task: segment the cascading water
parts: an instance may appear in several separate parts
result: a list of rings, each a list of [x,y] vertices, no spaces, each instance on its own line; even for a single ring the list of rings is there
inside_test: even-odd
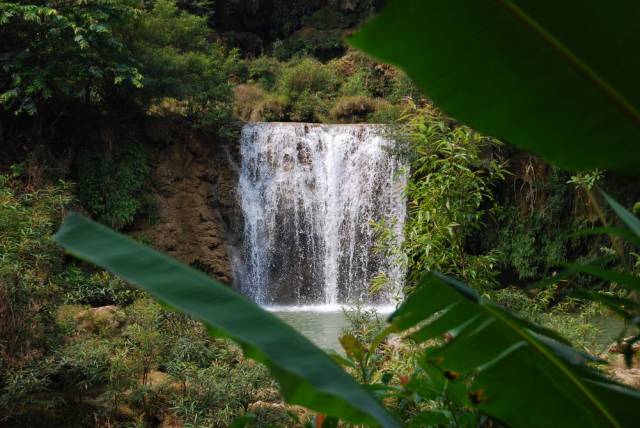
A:
[[[245,221],[242,276],[237,281],[241,291],[263,305],[296,305],[379,304],[390,303],[398,291],[404,273],[398,264],[375,251],[376,235],[372,222],[384,221],[395,233],[396,239],[400,239],[405,215],[405,202],[402,189],[407,181],[402,166],[386,149],[390,142],[383,135],[383,127],[375,125],[328,125],[293,123],[252,123],[244,126],[241,136],[242,167],[240,176],[239,193]],[[373,295],[368,291],[372,277],[384,273],[391,285],[384,288],[386,292]]]

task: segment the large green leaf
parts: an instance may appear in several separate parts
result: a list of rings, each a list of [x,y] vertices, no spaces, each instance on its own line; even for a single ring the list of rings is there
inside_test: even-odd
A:
[[[407,0],[391,0],[383,12],[350,39],[351,44],[382,60],[401,66],[436,104],[451,115],[478,130],[535,153],[560,166],[572,169],[602,168],[637,174],[640,157],[640,57],[633,53],[640,40],[637,23],[640,18],[640,1],[622,0],[611,3],[593,0],[574,2],[555,2],[536,0],[477,0],[473,1]]]
[[[628,227],[633,233],[636,237],[640,238],[640,220],[625,208],[618,202],[604,191],[602,193],[608,203],[620,218]]]
[[[288,402],[301,405],[317,411],[340,417],[348,421],[396,428],[397,423],[367,391],[348,375],[326,354],[287,324],[230,289],[202,273],[92,221],[76,214],[70,214],[54,239],[72,254],[113,272],[127,281],[146,290],[160,301],[205,323],[212,333],[231,338],[241,345],[246,355],[267,365],[279,382],[283,395]]]
[[[631,427],[637,424],[637,411],[640,407],[640,393],[610,380],[589,365],[596,359],[573,349],[550,331],[519,318],[500,306],[477,295],[472,289],[457,281],[437,273],[425,275],[420,286],[391,317],[392,326],[398,331],[417,326],[417,331],[412,335],[416,340],[423,341],[447,333],[453,338],[437,349],[428,351],[427,358],[446,372],[476,373],[469,394],[482,411],[510,426],[525,427]]]

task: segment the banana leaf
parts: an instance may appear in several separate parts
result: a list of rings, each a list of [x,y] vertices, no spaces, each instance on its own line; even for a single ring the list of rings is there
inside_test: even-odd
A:
[[[579,170],[599,168],[637,175],[640,156],[640,55],[632,54],[640,42],[637,23],[640,18],[640,3],[635,0],[559,2],[535,0],[449,0],[391,0],[380,14],[348,40],[352,45],[386,62],[400,66],[441,109],[477,130],[539,155],[558,166]]]
[[[429,362],[450,373],[472,373],[474,378],[468,395],[481,411],[510,426],[519,427],[636,427],[640,402],[640,393],[609,379],[594,367],[598,362],[596,358],[573,349],[564,339],[552,331],[536,325],[518,317],[499,305],[480,297],[475,291],[458,281],[435,272],[425,275],[419,287],[391,317],[390,321],[395,330],[415,329],[411,336],[418,341],[441,338],[444,334],[448,338],[443,345],[427,352],[426,356]]]

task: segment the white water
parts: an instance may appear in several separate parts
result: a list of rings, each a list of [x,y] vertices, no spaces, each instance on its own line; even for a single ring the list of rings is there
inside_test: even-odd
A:
[[[399,162],[392,157],[386,149],[390,143],[382,136],[383,128],[375,125],[327,125],[292,123],[251,123],[243,128],[241,138],[242,163],[239,190],[245,225],[243,255],[243,268],[237,282],[244,293],[263,305],[276,307],[309,306],[334,311],[344,304],[390,305],[398,294],[404,272],[394,263],[373,250],[376,238],[371,222],[383,220],[392,226],[399,242],[405,215],[405,201],[402,193],[406,180]],[[382,271],[391,281],[382,294],[374,296],[370,293],[370,280]]]

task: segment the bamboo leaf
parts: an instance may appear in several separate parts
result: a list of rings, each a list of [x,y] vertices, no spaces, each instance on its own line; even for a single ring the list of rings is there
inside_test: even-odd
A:
[[[164,304],[188,314],[201,321],[216,335],[229,337],[239,343],[247,356],[265,364],[279,382],[283,396],[288,402],[300,405],[356,423],[363,423],[388,427],[398,427],[397,423],[375,399],[349,376],[326,354],[287,324],[217,281],[196,270],[77,214],[70,214],[55,236],[55,241],[76,257],[93,263],[112,272],[127,281],[147,291]]]
[[[635,234],[627,228],[609,226],[611,227],[599,227],[582,230],[571,235],[574,236],[580,236],[602,234],[621,237],[627,241],[632,243],[637,246],[640,246],[640,236]]]
[[[619,203],[605,192],[602,191],[603,196],[604,196],[608,203],[616,213],[629,228],[637,237],[640,237],[640,220],[636,217]]]

